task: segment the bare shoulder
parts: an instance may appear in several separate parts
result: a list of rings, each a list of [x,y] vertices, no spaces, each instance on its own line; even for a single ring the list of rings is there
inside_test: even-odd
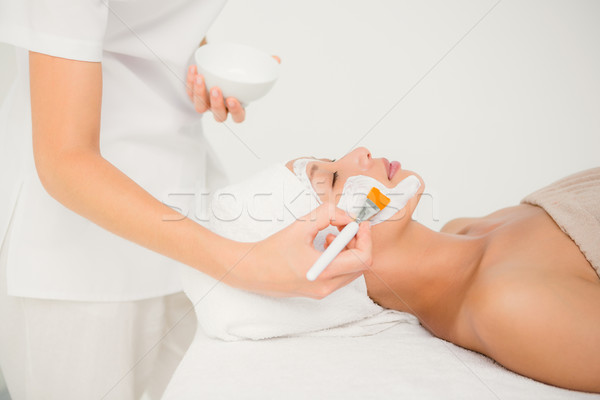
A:
[[[440,232],[454,234],[467,234],[471,233],[478,234],[488,232],[498,226],[517,218],[522,217],[524,211],[532,207],[528,205],[517,205],[515,206],[507,207],[493,212],[487,215],[479,217],[463,217],[454,219],[449,221],[441,228]]]
[[[447,233],[455,234],[459,234],[463,229],[478,219],[479,218],[470,218],[465,217],[461,218],[454,219],[446,223],[440,230],[440,232]]]
[[[473,334],[471,348],[489,356],[511,370],[534,379],[557,386],[583,391],[600,392],[600,334],[600,284],[575,277],[557,274],[543,274],[530,271],[522,274],[497,275],[492,279],[480,282],[473,288],[464,306],[463,319],[468,322]]]
[[[524,204],[499,210],[482,218],[463,218],[452,221],[444,227],[445,232],[469,235],[483,235],[488,238],[486,253],[462,303],[461,308],[448,339],[457,344],[489,356],[507,368],[525,376],[556,386],[583,391],[600,392],[600,318],[600,280],[576,245],[541,208]]]

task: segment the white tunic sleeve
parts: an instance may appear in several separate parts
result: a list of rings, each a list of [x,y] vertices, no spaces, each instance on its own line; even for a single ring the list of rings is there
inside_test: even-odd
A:
[[[0,42],[4,42],[33,51],[63,58],[85,61],[101,61],[102,57],[103,40],[106,29],[109,9],[108,0],[0,0]]]
[[[185,76],[194,51],[225,4],[224,0],[99,0],[0,0],[0,40],[17,46],[17,76],[10,93],[0,107],[0,243],[7,236],[7,291],[11,296],[81,301],[133,301],[172,294],[182,290],[180,274],[181,263],[111,233],[60,204],[45,191],[36,172],[32,147],[28,49],[64,58],[102,63],[102,103],[100,145],[103,157],[161,202],[181,210],[191,218],[198,219],[193,195],[211,188],[222,169],[217,167],[201,128],[201,119],[185,93]]]

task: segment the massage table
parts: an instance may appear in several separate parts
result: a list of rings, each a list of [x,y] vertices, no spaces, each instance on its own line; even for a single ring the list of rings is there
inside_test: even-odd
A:
[[[221,399],[435,399],[600,399],[600,395],[568,390],[548,385],[511,372],[489,358],[433,336],[415,321],[401,322],[375,335],[355,337],[288,337],[255,341],[246,340],[230,342],[209,338],[199,327],[196,337],[177,369],[164,395],[163,400]]]

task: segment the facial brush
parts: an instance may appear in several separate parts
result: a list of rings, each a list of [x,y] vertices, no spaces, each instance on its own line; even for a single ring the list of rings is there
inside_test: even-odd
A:
[[[361,209],[354,221],[345,226],[340,233],[325,250],[309,270],[305,277],[310,281],[314,281],[325,269],[330,263],[346,246],[357,233],[359,229],[359,224],[363,221],[368,220],[389,204],[390,199],[381,193],[379,189],[373,187],[369,192],[364,206]]]

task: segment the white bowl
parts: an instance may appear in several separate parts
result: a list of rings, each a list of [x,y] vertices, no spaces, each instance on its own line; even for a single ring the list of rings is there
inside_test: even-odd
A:
[[[249,46],[232,43],[209,43],[198,48],[195,52],[195,59],[199,73],[203,75],[208,90],[216,86],[220,88],[225,98],[230,97],[235,97],[244,105],[265,95],[273,86],[279,75],[279,63],[270,55],[262,51]]]

